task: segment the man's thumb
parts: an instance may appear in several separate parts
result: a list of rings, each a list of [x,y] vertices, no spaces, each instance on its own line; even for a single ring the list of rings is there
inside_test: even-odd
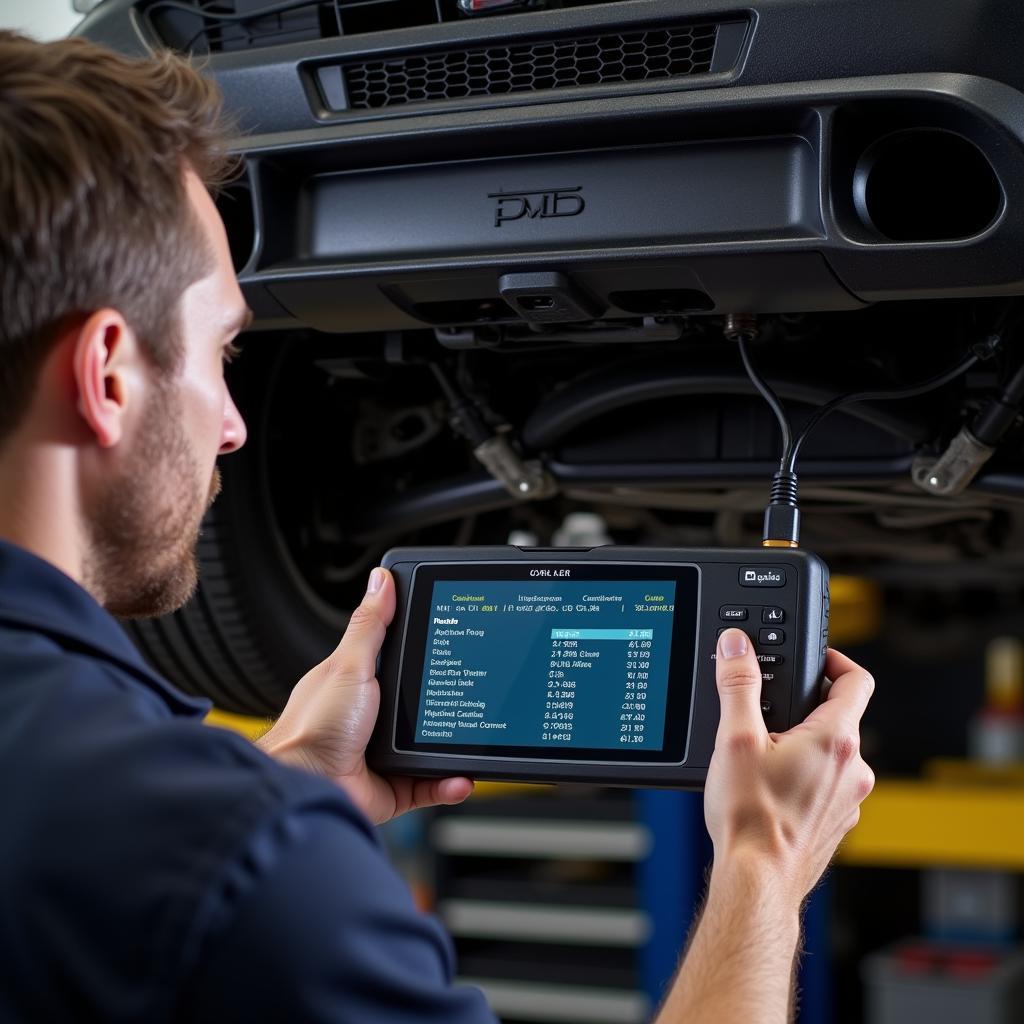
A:
[[[359,624],[382,623],[385,627],[389,625],[394,615],[396,604],[396,597],[394,581],[390,571],[381,567],[375,567],[369,575],[366,592],[361,603],[351,617],[358,620]]]
[[[718,639],[716,663],[716,677],[721,707],[720,731],[736,732],[750,730],[766,732],[760,708],[762,682],[760,666],[750,640],[742,630],[732,628],[724,631]]]
[[[347,628],[333,656],[338,668],[348,673],[372,676],[384,634],[394,615],[396,603],[395,590],[392,575],[385,569],[378,567],[371,572],[366,592],[360,604],[352,611]]]

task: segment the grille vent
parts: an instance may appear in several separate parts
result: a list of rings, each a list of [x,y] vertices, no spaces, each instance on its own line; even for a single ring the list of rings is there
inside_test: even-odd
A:
[[[139,5],[157,36],[169,47],[186,53],[201,54],[255,49],[278,44],[344,36],[468,20],[458,7],[456,0],[298,0],[283,11],[280,0],[145,0]],[[603,5],[620,0],[524,0],[523,6],[497,11],[497,15],[508,16],[529,11]],[[270,6],[278,7],[276,14],[259,14]],[[471,18],[474,22],[487,21],[488,16]]]
[[[716,24],[698,24],[510,45],[450,50],[342,65],[350,108],[373,109],[412,103],[612,83],[634,82],[709,73],[713,61],[717,28]]]

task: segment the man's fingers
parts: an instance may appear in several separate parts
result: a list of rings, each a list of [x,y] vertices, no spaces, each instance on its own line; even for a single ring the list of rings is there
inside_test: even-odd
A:
[[[474,790],[474,781],[464,777],[450,777],[445,779],[431,780],[417,779],[413,784],[411,809],[417,809],[440,805],[452,805],[462,803]]]
[[[807,722],[815,721],[824,724],[832,731],[853,734],[859,732],[859,723],[874,691],[874,681],[870,673],[838,651],[829,649],[826,661],[826,675],[833,681],[825,701],[808,716]]]
[[[828,648],[825,667],[827,677],[834,680],[845,674],[855,671],[864,672],[865,670],[857,663],[834,648]]]
[[[393,578],[388,570],[378,567],[371,572],[366,592],[360,604],[352,613],[344,635],[330,659],[332,672],[361,679],[370,679],[375,675],[377,657],[384,639],[386,628],[390,623],[395,612],[396,598]]]
[[[733,628],[724,631],[718,641],[716,661],[716,677],[721,707],[721,715],[718,734],[720,738],[767,735],[760,707],[762,681],[760,667],[751,642],[743,631]]]

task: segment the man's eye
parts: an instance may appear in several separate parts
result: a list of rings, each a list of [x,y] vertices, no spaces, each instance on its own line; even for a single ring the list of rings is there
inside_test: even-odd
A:
[[[223,347],[222,352],[223,361],[226,363],[230,363],[241,354],[241,348],[237,345],[233,343],[229,343]]]

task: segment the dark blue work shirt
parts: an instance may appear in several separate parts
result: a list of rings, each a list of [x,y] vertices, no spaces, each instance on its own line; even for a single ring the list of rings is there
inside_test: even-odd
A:
[[[166,1022],[317,1021],[353,1024],[478,1024],[495,1020],[478,990],[452,986],[453,957],[450,941],[435,920],[417,911],[405,884],[389,865],[370,824],[333,784],[279,764],[239,736],[200,724],[209,704],[184,696],[145,665],[117,623],[78,585],[54,567],[12,544],[0,544],[0,1021]]]

